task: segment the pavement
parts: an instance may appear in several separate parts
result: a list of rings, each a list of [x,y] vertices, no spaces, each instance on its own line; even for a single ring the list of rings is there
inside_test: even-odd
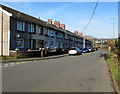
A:
[[[100,57],[101,53],[103,53],[106,51],[98,51],[96,52],[88,53],[81,55],[71,56],[67,56],[59,58],[48,59],[42,60],[28,61],[24,61],[24,63],[21,63],[17,62],[10,66],[4,67],[2,69],[2,84],[3,92],[114,92],[113,88],[112,87],[112,82],[109,73],[107,64],[103,57]]]
[[[5,63],[16,62],[29,61],[42,60],[49,59],[60,58],[66,56],[68,56],[68,54],[63,54],[61,55],[56,55],[44,57],[35,57],[31,58],[33,57],[29,58],[19,59],[14,59],[6,60],[2,60],[2,63]]]

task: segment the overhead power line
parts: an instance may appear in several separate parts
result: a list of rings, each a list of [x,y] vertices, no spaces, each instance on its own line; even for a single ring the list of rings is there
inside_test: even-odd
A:
[[[95,13],[96,9],[98,5],[99,0],[97,0],[95,7],[92,14],[88,23],[85,27],[86,28],[87,28],[92,20],[93,17]]]
[[[97,0],[95,7],[89,21],[88,20],[88,24],[83,28],[84,32],[84,35],[83,44],[84,49],[86,46],[85,33],[87,28],[91,22],[94,15],[97,7],[98,5],[99,0]]]

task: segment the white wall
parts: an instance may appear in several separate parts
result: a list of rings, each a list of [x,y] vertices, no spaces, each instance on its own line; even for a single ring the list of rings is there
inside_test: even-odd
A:
[[[1,50],[2,47],[1,42],[1,37],[2,27],[1,29],[2,25],[2,11],[0,11],[0,57],[2,53]]]
[[[0,51],[0,55],[9,56],[9,49],[10,43],[9,45],[10,39],[10,16],[12,16],[12,14],[7,12],[8,11],[3,10],[0,6]],[[2,48],[3,46],[3,49],[1,49]],[[3,20],[2,18],[3,16]],[[3,40],[3,42],[1,41]],[[2,33],[4,34],[1,34]],[[3,39],[2,38],[3,36]],[[1,51],[2,50],[4,51]],[[2,54],[2,52],[3,52],[3,53]]]

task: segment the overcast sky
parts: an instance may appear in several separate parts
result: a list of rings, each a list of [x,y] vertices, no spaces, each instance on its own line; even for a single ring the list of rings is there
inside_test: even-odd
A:
[[[66,29],[71,30],[69,31],[74,32],[74,30],[78,30],[79,32],[83,32],[84,25],[85,26],[86,26],[91,16],[96,3],[97,2],[0,2],[3,4],[12,8],[28,14],[38,18],[39,16],[42,20],[47,21],[47,19],[51,19],[54,21],[59,21],[63,24],[66,24]],[[119,36],[118,35],[118,3],[116,2],[99,2],[98,6],[91,22],[88,28],[87,29],[86,35],[90,35],[97,38],[109,38],[113,37],[112,25],[112,21],[110,18],[110,17],[114,17],[115,19],[115,37]]]

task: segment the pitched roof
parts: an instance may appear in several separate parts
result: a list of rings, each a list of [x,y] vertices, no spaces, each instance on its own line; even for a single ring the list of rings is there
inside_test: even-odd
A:
[[[46,27],[57,30],[63,32],[64,32],[64,30],[60,28],[59,28],[56,26],[52,24],[48,24],[48,23],[42,20],[29,15],[21,12],[8,7],[3,5],[1,5],[2,9],[6,10],[7,11],[12,14],[12,17],[26,21],[32,23],[40,25]]]

